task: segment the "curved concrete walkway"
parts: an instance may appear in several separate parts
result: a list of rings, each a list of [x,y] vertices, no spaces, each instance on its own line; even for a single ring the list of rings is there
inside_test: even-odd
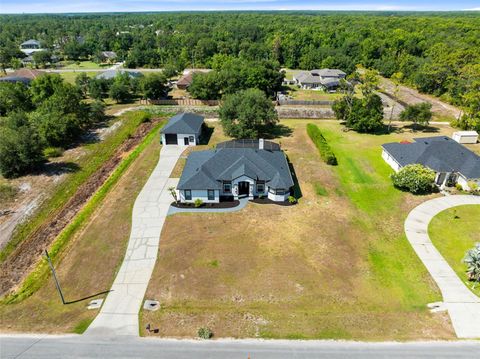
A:
[[[116,336],[120,335],[139,336],[139,311],[142,306],[143,300],[157,257],[160,235],[172,198],[168,191],[170,175],[185,146],[176,146],[170,145],[162,147],[158,163],[136,200],[132,213],[132,226],[125,258],[115,279],[111,289],[98,315],[86,331],[85,335],[95,335]]]
[[[428,232],[428,226],[433,217],[444,210],[457,206],[473,204],[480,205],[480,196],[456,195],[433,199],[419,205],[410,212],[405,222],[405,231],[408,239],[415,251],[422,261],[439,287],[442,294],[445,306],[450,316],[457,337],[462,338],[480,338],[480,298],[470,291],[434,246],[429,237]]]

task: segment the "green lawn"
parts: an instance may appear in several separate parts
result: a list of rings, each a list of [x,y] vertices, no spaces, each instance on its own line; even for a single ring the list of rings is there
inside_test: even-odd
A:
[[[112,65],[100,65],[94,62],[90,61],[82,61],[77,64],[78,63],[71,63],[67,64],[61,69],[70,69],[74,70],[79,69],[96,69],[107,68],[111,66]]]
[[[476,288],[472,290],[472,283],[466,280],[466,273],[465,275],[466,266],[462,261],[467,251],[473,248],[474,244],[480,241],[480,206],[476,205],[465,205],[449,209],[442,212],[433,218],[429,226],[429,234],[432,241],[435,246],[464,283],[476,294],[480,297],[480,285],[477,284]]]
[[[294,100],[315,101],[333,101],[337,99],[342,97],[343,95],[339,93],[330,93],[319,90],[314,90],[300,89],[295,86],[290,86],[289,94]]]
[[[66,82],[71,83],[75,83],[75,80],[78,75],[82,73],[86,73],[88,77],[92,78],[96,76],[100,72],[88,71],[90,72],[64,72],[60,73],[60,75]]]

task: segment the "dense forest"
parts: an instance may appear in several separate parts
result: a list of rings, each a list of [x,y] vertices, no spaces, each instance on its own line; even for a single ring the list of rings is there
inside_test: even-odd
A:
[[[351,73],[357,64],[376,69],[388,78],[395,73],[400,73],[404,83],[411,85],[426,93],[432,93],[458,105],[462,105],[465,93],[478,91],[480,79],[480,13],[357,13],[317,12],[194,12],[190,13],[157,13],[69,15],[0,15],[0,66],[4,66],[20,55],[17,50],[20,43],[33,37],[65,58],[75,60],[94,56],[101,51],[112,50],[131,67],[155,67],[174,66],[179,69],[187,67],[211,67],[214,54],[222,54],[242,58],[248,61],[269,60],[282,67],[308,69],[327,67],[341,69]]]

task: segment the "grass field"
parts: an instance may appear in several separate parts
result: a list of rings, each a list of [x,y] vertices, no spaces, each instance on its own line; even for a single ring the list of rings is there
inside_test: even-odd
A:
[[[162,309],[156,312],[142,312],[142,328],[148,323],[159,329],[161,336],[194,337],[199,327],[209,326],[217,337],[246,337],[306,339],[318,338],[380,340],[451,339],[455,336],[446,314],[431,314],[425,304],[441,299],[438,289],[406,240],[403,230],[403,222],[411,209],[432,196],[417,197],[394,189],[389,179],[390,169],[381,158],[380,144],[420,136],[407,131],[381,136],[342,132],[339,123],[316,121],[340,162],[337,167],[328,166],[321,161],[316,149],[306,135],[304,120],[281,121],[294,130],[291,136],[278,139],[295,168],[302,194],[298,205],[291,207],[251,204],[239,212],[224,214],[178,214],[167,218],[162,234],[159,255],[146,297],[161,301]]]
[[[81,73],[86,73],[88,77],[92,78],[96,76],[100,72],[95,72],[91,71],[93,72],[63,72],[59,73],[62,78],[67,82],[73,84],[75,83],[75,80],[77,76]]]
[[[337,99],[342,97],[342,94],[338,93],[330,93],[319,90],[312,90],[300,89],[295,86],[291,86],[290,89],[289,94],[294,100],[315,101],[333,101]]]
[[[75,70],[80,69],[84,70],[85,69],[100,69],[105,68],[105,69],[111,66],[112,65],[104,65],[98,64],[92,61],[81,61],[78,63],[74,63],[76,62],[70,63],[66,63],[66,65],[61,69],[70,69]]]
[[[464,283],[476,294],[480,297],[480,285],[477,284],[476,288],[472,289],[472,283],[467,280],[465,272],[466,266],[462,261],[467,251],[473,248],[476,243],[480,242],[480,206],[476,205],[460,206],[443,211],[433,218],[429,226],[429,234],[431,239],[435,246]]]
[[[0,313],[3,331],[42,332],[83,332],[94,318],[98,311],[87,311],[86,306],[90,299],[82,299],[92,296],[96,298],[105,297],[105,291],[109,289],[124,255],[130,232],[132,207],[137,196],[158,161],[159,149],[159,138],[157,134],[148,144],[146,148],[130,166],[96,209],[88,222],[74,231],[56,266],[58,276],[67,300],[70,304],[62,305],[51,276],[33,295],[19,303],[0,305]]]

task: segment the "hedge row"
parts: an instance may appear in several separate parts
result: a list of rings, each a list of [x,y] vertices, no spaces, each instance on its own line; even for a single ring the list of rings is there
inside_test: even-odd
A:
[[[330,165],[337,165],[337,160],[335,155],[328,144],[326,140],[319,129],[316,125],[309,123],[311,124],[307,124],[307,132],[309,136],[319,151],[320,155],[324,162]]]

